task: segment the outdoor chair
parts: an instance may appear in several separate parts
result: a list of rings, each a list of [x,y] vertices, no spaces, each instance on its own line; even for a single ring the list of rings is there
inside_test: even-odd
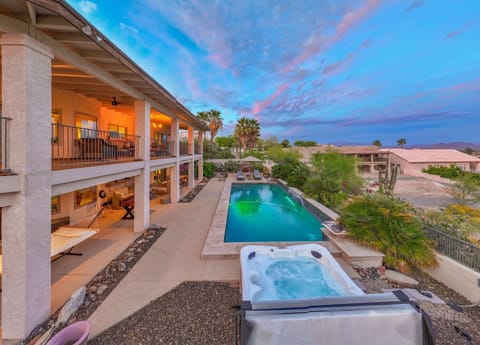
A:
[[[261,180],[262,178],[262,177],[259,171],[258,170],[254,170],[253,173],[253,178],[256,180]]]
[[[237,180],[245,180],[245,177],[242,171],[240,170],[238,170],[236,176]]]

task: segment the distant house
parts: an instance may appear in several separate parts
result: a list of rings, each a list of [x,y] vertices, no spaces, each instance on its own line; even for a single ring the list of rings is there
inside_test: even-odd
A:
[[[322,145],[318,145],[314,147],[307,147],[297,148],[302,155],[303,156],[302,161],[308,164],[311,160],[311,155],[315,153],[327,153],[330,149],[346,155],[355,157],[357,160],[359,172],[374,173],[380,167],[386,167],[389,163],[389,150],[379,150],[377,146],[344,146]]]
[[[382,149],[381,151],[390,152],[390,162],[393,164],[399,164],[401,173],[412,175],[416,175],[424,169],[428,168],[430,166],[434,166],[438,167],[443,166],[447,167],[454,165],[459,167],[467,171],[480,171],[480,158],[475,157],[453,149],[410,149],[394,148],[392,149]]]

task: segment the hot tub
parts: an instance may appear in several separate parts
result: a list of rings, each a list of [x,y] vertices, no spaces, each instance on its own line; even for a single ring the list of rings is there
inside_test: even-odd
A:
[[[316,244],[307,244],[281,248],[270,246],[244,246],[240,254],[242,277],[242,306],[240,340],[243,345],[293,345],[297,344],[374,345],[422,345],[422,315],[415,305],[402,293],[365,294],[348,276],[325,248]]]

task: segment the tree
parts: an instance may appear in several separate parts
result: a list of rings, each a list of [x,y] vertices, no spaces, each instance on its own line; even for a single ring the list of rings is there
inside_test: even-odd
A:
[[[254,148],[260,136],[260,126],[259,122],[255,119],[250,119],[243,117],[238,120],[235,129],[234,135],[243,150],[248,150]]]
[[[231,135],[228,136],[216,137],[215,141],[219,147],[227,148],[231,148],[235,147],[235,138]]]
[[[197,116],[202,120],[209,126],[210,130],[210,140],[212,143],[214,139],[219,130],[223,128],[223,119],[221,116],[221,112],[215,109],[211,109],[210,111],[201,111],[197,113]]]
[[[407,142],[405,138],[401,138],[397,140],[397,145],[401,147],[404,147],[402,146],[406,145]]]
[[[290,147],[290,143],[289,140],[285,139],[281,142],[282,147],[286,148]]]
[[[301,140],[298,140],[294,142],[294,146],[301,147],[312,147],[317,145],[318,144],[314,141],[310,140],[305,141]]]
[[[311,176],[306,181],[304,191],[315,199],[329,207],[337,208],[341,206],[344,200],[350,195],[359,193],[364,182],[362,178],[358,175],[357,163],[355,157],[347,156],[335,151],[330,151],[324,154],[318,153],[313,154],[311,158],[312,170]]]
[[[373,141],[372,145],[379,147],[383,146],[382,145],[380,140],[377,139]]]
[[[463,152],[470,155],[473,155],[475,152],[472,148],[468,147],[464,149]]]

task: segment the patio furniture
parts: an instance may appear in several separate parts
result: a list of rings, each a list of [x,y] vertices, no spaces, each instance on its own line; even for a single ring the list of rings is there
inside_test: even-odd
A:
[[[239,170],[236,175],[237,180],[245,180],[245,175],[244,177],[243,171]]]
[[[122,200],[120,203],[120,207],[121,206],[125,209],[126,213],[122,218],[123,219],[134,219],[134,216],[132,212],[134,208],[134,197],[133,194],[130,198]]]
[[[118,159],[118,148],[116,145],[108,143],[105,139],[101,138],[81,138],[77,140],[79,140],[80,154],[82,159],[106,160],[111,158]]]
[[[256,180],[261,180],[262,178],[262,177],[259,171],[258,170],[254,170],[253,173],[253,178]]]
[[[51,234],[51,257],[69,255],[74,255],[79,256],[83,253],[76,253],[72,252],[74,247],[97,233],[99,229],[76,227],[63,226]]]
[[[217,174],[218,180],[221,181],[225,181],[228,176],[228,174],[224,172],[221,172]]]
[[[133,191],[129,191],[128,187],[123,187],[118,189],[117,189],[113,192],[112,205],[114,209],[118,209],[122,206],[121,202],[130,198],[134,195]]]
[[[82,345],[86,344],[91,330],[91,325],[88,320],[84,320],[75,322],[63,329],[48,341],[47,345],[64,345],[68,344],[77,345]]]

